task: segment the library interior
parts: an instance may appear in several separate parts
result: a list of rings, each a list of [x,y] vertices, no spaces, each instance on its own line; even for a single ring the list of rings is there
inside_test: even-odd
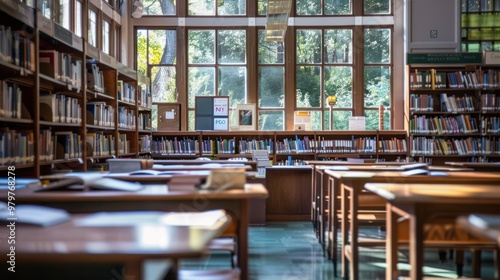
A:
[[[265,280],[269,279],[336,280],[500,279],[500,0],[154,0],[0,0],[0,246],[0,279],[22,279]]]

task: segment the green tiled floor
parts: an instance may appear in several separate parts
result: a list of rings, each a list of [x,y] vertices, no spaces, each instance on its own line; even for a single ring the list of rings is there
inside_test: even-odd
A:
[[[323,251],[313,230],[311,222],[267,222],[266,226],[258,227],[250,227],[249,236],[250,279],[267,280],[312,280],[343,279],[339,276],[333,277],[333,266],[331,260],[323,256]],[[385,279],[385,251],[381,249],[374,249],[364,248],[361,252],[360,279],[367,280]],[[426,265],[423,272],[427,275],[436,277],[457,278],[454,261],[450,260],[445,263],[439,263],[437,250],[429,250],[426,254]],[[203,260],[195,261],[183,261],[181,265],[183,269],[201,269],[230,268],[229,254],[220,252],[212,254]],[[482,260],[482,277],[493,278],[492,265],[493,261],[491,252],[484,252]],[[399,267],[403,274],[407,272],[408,266],[405,252],[401,252]],[[377,228],[363,230],[362,234],[375,235],[380,234]],[[466,262],[465,271],[465,276],[470,276],[470,265]],[[466,259],[470,264],[470,255],[466,254]],[[340,275],[340,262],[338,267]]]

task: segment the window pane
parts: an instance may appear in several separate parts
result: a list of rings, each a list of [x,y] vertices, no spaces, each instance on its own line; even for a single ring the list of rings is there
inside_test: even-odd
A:
[[[175,0],[164,1],[152,0],[144,0],[143,4],[144,8],[143,13],[145,15],[152,15],[150,16],[159,15],[175,15],[176,11]]]
[[[391,31],[388,29],[374,29],[366,28],[364,34],[365,32],[364,49],[364,59],[366,64],[375,63],[390,63],[391,59],[390,53],[391,47]]]
[[[296,105],[298,108],[302,108],[321,107],[321,67],[317,66],[298,66],[296,72]]]
[[[391,9],[390,4],[391,0],[364,0],[364,13],[367,14],[388,14],[392,11],[389,10]]]
[[[151,80],[152,98],[153,102],[177,102],[176,76],[176,66],[153,66],[151,69]]]
[[[351,4],[351,0],[325,0],[325,15],[348,15],[352,14]]]
[[[236,0],[218,0],[218,15],[245,15],[246,13],[246,1]]]
[[[189,67],[188,72],[188,108],[194,108],[195,104],[195,96],[215,96],[215,67]]]
[[[386,66],[369,66],[364,68],[364,79],[365,83],[364,88],[364,107],[379,107],[379,105],[390,106],[390,68]]]
[[[215,15],[215,0],[189,0],[188,5],[188,15]]]
[[[195,112],[196,111],[192,110],[188,112],[188,130],[193,131],[195,130]]]
[[[148,33],[148,58],[150,64],[175,64],[176,62],[177,34],[175,30],[149,30]]]
[[[78,36],[83,36],[82,26],[83,22],[82,16],[83,14],[82,6],[82,2],[78,1],[76,1],[76,5],[75,10],[76,8],[75,15],[75,28],[74,33]]]
[[[223,96],[229,96],[230,103],[230,107],[233,108],[238,104],[242,104],[246,103],[246,94],[247,82],[246,67],[219,67],[218,75],[219,82],[218,95]]]
[[[102,42],[102,51],[107,54],[110,54],[110,26],[109,22],[103,20]]]
[[[284,130],[284,112],[282,111],[260,111],[260,109],[258,114],[259,124],[259,130]]]
[[[297,15],[321,15],[322,13],[321,0],[296,0],[296,11]]]
[[[89,10],[89,31],[88,29],[89,44],[95,47],[97,47],[97,15],[95,11],[91,10]]]
[[[265,30],[259,30],[258,34],[259,36],[259,47],[258,60],[259,64],[284,64],[284,43],[282,42],[269,41],[265,41]]]
[[[146,30],[137,30],[136,34],[137,38],[137,70],[143,74],[147,74],[147,63],[148,65],[147,59],[148,55],[147,36],[148,31]]]
[[[339,108],[352,108],[352,67],[341,66],[339,67],[324,67],[325,75],[324,79],[325,87],[325,101],[327,96],[337,96],[337,101],[334,107]],[[329,105],[325,103],[325,107],[329,107]]]
[[[330,129],[330,111],[326,109],[325,114],[325,130],[348,130],[349,128],[348,123],[349,117],[353,116],[352,115],[352,111],[339,111],[333,110],[333,129]]]
[[[212,30],[208,31],[193,30],[189,30],[188,35],[188,42],[189,46],[188,53],[188,63],[193,64],[211,64],[215,63],[215,31]]]
[[[297,44],[296,51],[297,63],[311,64],[314,63],[321,63],[321,51],[322,46],[321,37],[321,30],[297,30]]]
[[[265,0],[258,0],[258,15],[266,15],[267,11],[267,2],[269,1]]]
[[[323,130],[322,125],[323,118],[322,117],[322,112],[320,111],[310,111],[311,117],[311,129],[315,131],[319,131]]]
[[[259,67],[258,87],[259,101],[259,108],[284,108],[284,67]]]
[[[69,1],[63,0],[59,0],[59,19],[58,23],[65,28],[69,30],[70,30],[70,21],[71,9]]]
[[[237,64],[246,62],[246,32],[243,30],[218,30],[218,62],[221,64]]]
[[[369,130],[376,130],[380,129],[379,110],[366,110],[365,113],[366,123],[365,121],[366,129]],[[384,112],[384,130],[390,130],[390,118],[389,120],[390,115],[387,110],[387,112]]]
[[[336,30],[325,30],[325,36],[324,49],[325,47],[324,59],[325,63],[352,63],[352,30],[348,29],[340,29]]]
[[[40,10],[43,16],[49,19],[53,19],[51,17],[51,12],[52,0],[42,0],[38,1],[38,7]]]

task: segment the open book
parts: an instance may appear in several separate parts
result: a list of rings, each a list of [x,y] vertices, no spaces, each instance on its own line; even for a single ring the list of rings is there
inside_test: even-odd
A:
[[[110,178],[104,178],[105,174],[97,172],[96,173],[90,172],[76,172],[66,174],[60,179],[44,186],[34,191],[41,192],[55,190],[65,190],[63,189],[72,190],[88,190],[92,189],[99,190],[134,191],[142,190],[143,186],[139,183],[126,181]]]

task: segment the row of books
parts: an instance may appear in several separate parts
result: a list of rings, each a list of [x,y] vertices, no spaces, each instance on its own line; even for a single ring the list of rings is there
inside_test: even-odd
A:
[[[410,94],[409,99],[409,106],[411,111],[414,112],[433,112],[434,110],[434,96],[436,95],[430,94]]]
[[[413,115],[409,122],[409,129],[410,133],[436,134],[440,135],[449,134],[458,134],[479,133],[480,129],[479,130],[478,120],[474,117],[464,114],[459,115],[446,117],[442,116],[436,116],[432,117],[428,116],[421,116]]]
[[[101,133],[86,133],[87,152],[87,156],[110,156],[115,155],[115,137],[112,135],[108,135]]]
[[[305,136],[301,139],[297,136],[293,139],[286,138],[282,140],[278,140],[276,141],[275,150],[276,154],[287,153],[310,153],[314,151],[314,149],[313,144],[314,140],[310,140],[308,136]]]
[[[39,50],[39,57],[40,73],[41,73],[60,81],[66,83],[71,88],[75,88],[78,92],[81,88],[82,84],[82,61],[71,56],[71,54],[60,52],[56,50]]]
[[[94,63],[87,63],[87,88],[92,91],[98,93],[105,93],[104,81],[104,77],[103,72],[104,71],[100,70],[98,65]]]
[[[40,116],[41,120],[55,122],[66,123],[70,123],[81,124],[82,120],[82,112],[81,107],[77,98],[70,97],[64,94],[57,94],[41,93],[39,97],[40,105]]]
[[[29,130],[13,130],[6,127],[0,128],[0,165],[10,165],[29,164],[34,162],[34,157],[35,151],[34,146],[35,144],[34,139],[34,135],[33,131]]]
[[[135,104],[135,99],[136,101],[135,94],[135,87],[132,85],[122,80],[118,80],[117,82],[118,94],[118,100],[126,102]]]
[[[80,135],[71,131],[54,131],[54,151],[55,159],[73,159],[82,157],[82,143]]]
[[[271,139],[250,139],[244,140],[242,137],[239,141],[238,150],[240,154],[251,154],[253,151],[258,150],[267,150],[269,154],[273,154],[274,152],[274,146],[273,142],[275,142]]]
[[[467,155],[465,156],[474,155],[496,155],[500,154],[500,139],[491,139],[487,137],[469,137],[464,139],[444,138],[434,137],[436,138],[417,137],[412,138],[412,156],[427,155]]]
[[[471,112],[475,111],[474,101],[472,97],[466,94],[462,96],[458,96],[454,95],[448,96],[448,93],[441,93],[440,96],[441,112]]]
[[[481,110],[487,112],[491,112],[500,111],[500,97],[495,94],[489,93],[485,93],[487,94],[483,94],[480,96],[481,102]]]
[[[87,124],[106,127],[115,127],[115,111],[114,107],[105,103],[105,102],[96,101],[94,102],[89,102],[86,104],[87,114]]]
[[[199,154],[200,150],[199,149],[199,141],[196,139],[187,138],[179,139],[175,136],[174,139],[166,139],[163,137],[152,139],[151,144],[151,151],[153,154],[166,155],[190,155]],[[204,149],[209,149],[205,147],[206,143],[204,143]]]
[[[500,28],[495,28],[484,26],[480,28],[470,28],[466,31],[467,33],[462,35],[466,35],[467,40],[496,40],[500,39]]]
[[[34,72],[36,68],[35,59],[35,50],[36,52],[35,44],[30,38],[30,36],[24,36],[26,35],[24,31],[12,30],[10,26],[0,25],[0,61],[12,64],[17,66]]]
[[[152,138],[150,135],[139,135],[138,140],[139,153],[147,153],[151,152],[151,148]]]
[[[462,6],[461,11],[465,13],[466,12],[472,13],[473,12],[500,12],[500,0],[467,0]]]
[[[48,129],[41,129],[39,136],[38,145],[39,148],[38,153],[40,160],[40,162],[44,162],[53,161],[54,157],[54,142],[52,130]]]
[[[151,114],[149,113],[139,113],[138,116],[138,129],[141,130],[151,130],[152,128],[152,123]]]
[[[0,80],[0,117],[14,118],[19,119],[22,117],[22,92],[20,88],[17,84],[13,83],[6,82],[5,80]]]
[[[135,110],[127,107],[120,106],[119,108],[118,106],[118,126],[119,128],[128,129],[135,129],[136,127],[136,121]]]
[[[119,134],[118,137],[118,153],[121,154],[126,154],[130,153],[131,150],[130,139],[127,139],[127,134]]]
[[[395,153],[406,153],[407,151],[407,146],[406,139],[400,139],[393,137],[395,138],[387,139],[383,139],[382,137],[378,143],[378,151],[381,152],[388,153],[392,152]]]
[[[152,95],[150,90],[149,87],[141,86],[138,89],[138,105],[147,108],[152,108]]]
[[[312,147],[314,152],[321,153],[375,153],[377,145],[376,144],[376,137],[354,137],[353,135],[352,139],[346,140],[325,140],[313,141]]]
[[[470,71],[438,71],[434,69],[422,70],[415,69],[409,73],[410,87],[412,89],[429,89],[452,88],[466,88],[470,89],[489,88],[499,88],[499,70],[490,69]]]
[[[500,134],[500,117],[494,116],[491,116],[487,117],[482,117],[481,122],[482,133],[495,134]]]

